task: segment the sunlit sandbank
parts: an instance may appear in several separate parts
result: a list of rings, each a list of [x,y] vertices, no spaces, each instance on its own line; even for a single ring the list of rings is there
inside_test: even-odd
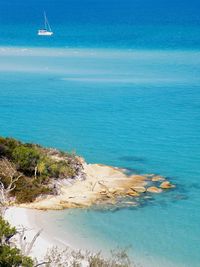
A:
[[[76,47],[72,48],[66,47],[62,48],[58,47],[34,47],[26,46],[28,47],[18,46],[0,46],[0,55],[21,55],[44,56],[53,57],[57,56],[60,57],[67,56],[71,56],[75,57],[84,56],[88,57],[89,56],[94,57],[92,56],[101,57],[103,56],[108,57],[114,57],[112,56],[119,57],[130,56],[134,58],[142,58],[145,56],[149,58],[153,58],[157,55],[158,56],[162,56],[162,59],[168,60],[168,55],[177,55],[180,59],[184,56],[190,55],[200,55],[200,50],[196,49],[192,50],[188,49],[189,50],[179,49],[143,49],[136,49],[132,48],[128,49],[119,48],[91,48],[93,47],[87,48],[78,48]]]
[[[193,80],[196,85],[200,79],[192,67],[199,65],[200,51],[180,50],[137,50],[131,49],[127,50],[119,49],[97,49],[58,48],[4,47],[0,47],[0,55],[1,59],[0,66],[0,70],[6,72],[19,72],[61,75],[60,79],[68,81],[104,83],[149,84],[154,83],[156,79],[158,84],[169,84],[177,83],[186,84],[189,78]],[[160,73],[160,61],[165,68],[165,72]],[[176,69],[179,68],[181,73],[177,75]]]

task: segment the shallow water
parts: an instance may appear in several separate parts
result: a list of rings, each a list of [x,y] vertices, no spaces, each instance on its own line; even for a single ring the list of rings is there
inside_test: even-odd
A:
[[[27,141],[77,152],[85,157],[88,162],[96,162],[128,168],[133,172],[140,173],[156,173],[169,177],[177,186],[176,190],[157,196],[140,208],[111,211],[85,210],[76,210],[57,212],[49,212],[41,215],[41,222],[51,231],[53,227],[59,239],[64,239],[75,245],[78,243],[83,247],[107,250],[116,246],[123,247],[130,246],[129,251],[130,255],[145,267],[157,266],[176,267],[198,267],[200,259],[199,253],[200,219],[199,207],[200,203],[199,195],[200,191],[199,181],[200,145],[199,133],[200,129],[200,106],[199,75],[200,52],[183,50],[175,51],[148,50],[92,49],[74,49],[16,48],[1,47],[0,52],[0,127],[1,135],[14,137]],[[74,232],[73,238],[67,233]],[[45,224],[51,220],[51,225]]]

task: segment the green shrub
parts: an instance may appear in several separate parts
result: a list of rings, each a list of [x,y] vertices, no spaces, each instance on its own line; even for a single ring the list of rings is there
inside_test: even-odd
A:
[[[77,160],[75,154],[71,154],[63,152],[53,149],[47,149],[42,147],[38,145],[30,144],[24,144],[14,139],[10,138],[6,138],[0,137],[0,160],[4,160],[3,158],[7,159],[10,163],[10,166],[13,165],[13,170],[15,170],[15,175],[21,175],[20,179],[15,183],[15,189],[11,193],[12,196],[16,197],[16,201],[20,203],[25,202],[30,202],[36,199],[39,195],[44,194],[51,193],[51,191],[48,187],[51,178],[57,179],[70,178],[76,176],[77,170]],[[9,177],[9,173],[5,176],[5,169],[3,165],[2,175],[0,175],[0,179],[7,188],[11,180]]]
[[[7,239],[14,235],[15,233],[16,235],[16,229],[14,227],[10,227],[9,223],[6,221],[0,216],[0,244],[2,244],[3,240],[3,239]]]
[[[0,266],[3,267],[27,267],[31,267],[33,266],[33,262],[31,258],[22,255],[20,250],[15,247],[10,247],[9,241],[12,236],[16,234],[16,230],[15,228],[10,226],[8,222],[6,221],[1,217],[0,218]]]
[[[0,157],[8,157],[6,158],[11,159],[12,157],[12,153],[15,148],[22,143],[20,143],[20,142],[12,138],[6,138],[0,137]]]
[[[63,160],[58,161],[54,160],[47,156],[43,156],[45,157],[41,157],[39,161],[37,166],[39,175],[40,175],[52,178],[61,178],[59,179],[71,177],[75,175],[75,171],[71,165],[67,162]]]
[[[74,170],[71,166],[64,161],[60,161],[58,162],[51,162],[53,163],[49,166],[48,171],[49,169],[49,174],[51,177],[60,178],[62,179],[63,178],[71,177],[75,175],[75,171]]]
[[[20,145],[20,146],[15,147],[12,153],[12,156],[13,160],[17,166],[17,169],[25,173],[27,173],[34,174],[35,170],[40,158],[40,154],[38,150],[36,148],[30,147],[24,145]]]
[[[16,183],[16,187],[15,188],[12,192],[12,195],[16,197],[16,202],[21,203],[26,203],[34,201],[39,195],[43,194],[47,194],[51,193],[51,189],[45,186],[40,184],[37,180],[26,177],[23,177],[23,179],[19,179]]]
[[[8,245],[1,245],[0,248],[0,266],[3,267],[31,267],[33,266],[33,262],[31,258],[23,256],[20,251],[20,250],[15,247],[16,248],[12,248]]]

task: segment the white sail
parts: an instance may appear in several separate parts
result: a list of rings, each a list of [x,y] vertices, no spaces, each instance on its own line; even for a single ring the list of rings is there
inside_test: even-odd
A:
[[[45,11],[44,13],[44,29],[39,29],[38,31],[38,35],[46,36],[50,36],[53,35],[53,32],[48,21]]]

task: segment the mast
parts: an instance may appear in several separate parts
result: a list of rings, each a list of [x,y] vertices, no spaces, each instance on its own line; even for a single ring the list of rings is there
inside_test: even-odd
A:
[[[45,29],[51,32],[52,31],[49,23],[46,15],[46,13],[44,10],[44,15],[45,25]]]

